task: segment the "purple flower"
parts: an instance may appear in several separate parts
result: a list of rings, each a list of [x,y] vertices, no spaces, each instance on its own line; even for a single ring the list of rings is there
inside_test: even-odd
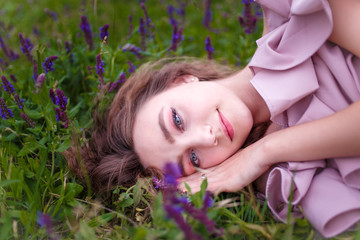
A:
[[[201,235],[198,234],[193,232],[192,229],[191,225],[187,223],[182,215],[180,210],[174,206],[170,204],[164,204],[164,208],[166,212],[168,217],[173,219],[181,230],[182,230],[185,236],[185,239],[202,239]]]
[[[139,31],[141,38],[141,47],[142,51],[145,51],[146,49],[146,32],[143,18],[140,18],[140,24]]]
[[[50,216],[44,213],[40,212],[38,212],[37,215],[37,222],[40,228],[41,227],[45,227],[45,228],[47,232],[50,236],[50,240],[57,240],[61,238],[57,235],[56,235],[54,230],[53,227],[54,224],[53,221]]]
[[[100,86],[104,84],[104,62],[105,61],[101,60],[101,54],[98,54],[96,58],[96,63],[95,68],[97,75],[98,73],[99,78]]]
[[[139,4],[141,5],[141,7],[143,10],[145,16],[146,26],[148,31],[150,31],[150,28],[154,27],[153,26],[151,22],[151,20],[148,14],[146,7],[144,3]]]
[[[45,73],[41,73],[37,78],[35,84],[35,88],[37,89],[37,93],[40,93],[42,87],[45,81]]]
[[[168,14],[170,18],[169,22],[172,26],[173,25],[177,24],[176,20],[175,20],[173,15],[174,9],[173,5],[169,4],[168,3],[167,10]]]
[[[64,127],[65,128],[67,129],[69,125],[69,120],[67,115],[65,111],[61,111],[59,108],[55,108],[55,110],[57,122],[61,122]]]
[[[58,58],[56,55],[52,55],[54,56],[46,57],[46,58],[42,65],[45,72],[46,73],[51,72],[49,71],[53,71],[55,70],[53,66],[53,62]]]
[[[56,95],[55,94],[54,90],[52,89],[50,89],[49,92],[49,96],[52,102],[56,105],[58,105],[58,100]]]
[[[129,69],[130,70],[128,70],[130,74],[136,71],[136,68],[131,61],[128,61]]]
[[[70,62],[73,63],[73,54],[71,52],[71,47],[69,42],[67,41],[65,41],[65,45],[66,53],[69,54],[70,54]]]
[[[120,84],[126,81],[126,77],[125,73],[121,73],[121,74],[117,82],[113,83],[111,83],[109,90],[109,92],[117,91],[120,86]]]
[[[56,90],[57,103],[59,104],[57,104],[60,108],[61,111],[66,111],[67,101],[67,99],[64,93],[64,92],[59,89]]]
[[[34,122],[24,113],[20,113],[21,118],[22,118],[29,127],[34,128],[36,126],[35,122]]]
[[[212,55],[214,51],[211,41],[210,37],[208,35],[205,41],[205,50],[207,51],[208,55],[208,60],[211,60],[212,59]]]
[[[26,57],[27,57],[29,61],[33,63],[34,61],[32,56],[31,53],[30,53],[33,47],[32,43],[31,43],[30,39],[26,38],[25,40],[21,33],[18,34],[21,46],[21,50]]]
[[[135,46],[135,45],[127,43],[122,49],[124,52],[127,51],[134,53],[137,57],[139,60],[141,57],[140,50],[141,52],[140,48]]]
[[[210,27],[210,23],[212,19],[211,4],[211,0],[205,0],[205,12],[203,20],[203,25],[207,28],[209,29]]]
[[[213,199],[211,197],[211,193],[208,191],[206,191],[204,196],[203,203],[202,211],[204,212],[213,205]]]
[[[179,30],[178,31],[177,24],[174,24],[173,27],[172,44],[169,49],[169,50],[176,51],[178,45],[182,40],[183,38],[182,33],[183,29],[181,26]]]
[[[240,24],[243,28],[245,33],[248,34],[254,32],[256,25],[257,21],[257,17],[252,13],[252,4],[249,4],[254,1],[248,0],[243,0],[244,5],[244,9],[243,16],[239,16],[238,19]]]
[[[109,24],[105,24],[104,26],[100,27],[99,32],[100,30],[100,39],[103,40],[104,40],[105,36],[106,37],[106,41],[107,40],[109,36],[108,27],[109,29]]]
[[[9,58],[11,60],[15,60],[19,58],[19,55],[12,50],[12,49],[7,47],[4,42],[2,37],[0,35],[0,47],[1,47],[3,51],[5,56]]]
[[[17,82],[17,78],[12,74],[10,74],[10,78],[13,82]]]
[[[12,112],[8,107],[3,99],[0,96],[0,115],[4,120],[10,118],[10,117],[14,117]]]
[[[10,95],[14,93],[15,93],[14,87],[12,85],[7,79],[6,77],[2,75],[1,78],[3,85],[4,88],[6,92]]]
[[[128,39],[131,35],[133,31],[133,22],[132,15],[130,15],[128,16],[129,26],[129,32],[127,37]]]
[[[8,63],[6,61],[5,62],[3,58],[0,58],[0,67],[2,71],[5,71],[7,66],[8,66]]]
[[[90,50],[93,48],[92,34],[91,25],[90,25],[86,16],[82,16],[81,19],[81,24],[80,22],[79,26],[84,33],[85,37],[85,40],[88,45]]]
[[[18,94],[15,94],[14,97],[16,103],[20,109],[23,109],[24,107],[23,103],[24,101],[22,98],[21,100]]]
[[[173,164],[167,163],[166,165],[165,163],[164,169],[165,179],[167,184],[173,186],[177,187],[177,179],[181,177],[182,175],[182,173],[179,165],[177,164]]]
[[[46,8],[45,7],[44,12],[55,21],[57,21],[58,20],[57,13],[53,11],[49,10],[51,9]]]
[[[33,77],[35,84],[36,82],[37,77],[38,79],[38,68],[37,63],[34,63],[33,68]]]

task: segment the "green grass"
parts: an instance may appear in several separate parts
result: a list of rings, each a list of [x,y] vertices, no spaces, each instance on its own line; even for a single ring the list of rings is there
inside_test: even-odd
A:
[[[203,1],[188,1],[185,18],[175,13],[174,17],[184,28],[183,33],[184,39],[175,52],[167,51],[171,44],[172,30],[167,13],[167,4],[172,3],[177,9],[179,1],[149,0],[145,3],[153,25],[154,38],[147,39],[147,49],[138,60],[134,54],[123,51],[118,47],[130,43],[140,46],[141,40],[138,30],[139,18],[145,16],[138,1],[112,0],[97,1],[63,0],[59,1],[41,0],[0,0],[0,34],[7,47],[19,54],[19,59],[12,61],[6,57],[4,51],[0,51],[0,58],[7,62],[0,70],[2,75],[10,80],[10,74],[15,75],[18,81],[12,83],[16,92],[24,102],[24,109],[20,110],[14,100],[14,96],[7,94],[1,86],[0,95],[14,114],[14,118],[0,119],[0,135],[1,139],[0,154],[0,239],[182,239],[184,235],[177,227],[174,221],[168,219],[162,206],[162,196],[154,194],[150,189],[151,181],[142,180],[130,188],[119,187],[107,195],[97,195],[91,192],[74,176],[70,173],[65,159],[61,154],[77,139],[82,142],[81,131],[91,126],[93,101],[99,94],[98,77],[94,70],[96,55],[100,53],[105,63],[105,82],[115,82],[123,71],[128,75],[128,60],[132,61],[137,67],[146,61],[175,56],[208,57],[204,47],[205,37],[210,36],[215,50],[214,57],[218,62],[241,67],[247,64],[256,48],[255,40],[261,36],[262,26],[261,19],[253,34],[245,34],[237,19],[243,7],[239,0],[212,1],[211,9],[213,14],[209,30],[203,26],[204,6]],[[296,219],[290,224],[279,223],[272,216],[266,205],[258,203],[252,190],[246,189],[238,193],[218,195],[213,206],[208,211],[208,216],[216,222],[216,227],[224,229],[224,235],[217,239],[322,239],[306,219]],[[58,59],[54,63],[55,71],[47,73],[44,85],[37,91],[32,76],[34,67],[21,52],[18,33],[31,40],[34,45],[31,54],[37,60],[39,73],[43,72],[41,64],[49,55],[57,55]],[[50,88],[62,89],[68,98],[67,114],[71,125],[66,129],[56,121],[55,108],[48,95]],[[87,16],[94,32],[94,48],[89,50],[79,26],[81,15]],[[203,225],[186,214],[185,219],[206,239],[215,237],[208,234]],[[53,228],[40,227],[37,222],[41,212],[50,216],[53,222]],[[99,27],[110,23],[108,44],[104,44],[98,36]],[[360,239],[360,230],[355,233],[346,233],[333,239]],[[24,112],[36,123],[36,128],[29,128],[20,116]],[[191,197],[199,208],[204,193],[200,192]],[[64,46],[65,40],[71,43],[72,62]],[[128,14],[133,16],[133,30],[129,33]],[[57,20],[53,19],[44,11],[48,9],[57,13]],[[110,102],[113,94],[105,93],[103,104]],[[35,34],[34,29],[40,33]]]

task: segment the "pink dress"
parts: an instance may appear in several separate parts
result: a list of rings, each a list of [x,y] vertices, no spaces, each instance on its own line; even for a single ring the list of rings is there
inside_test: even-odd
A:
[[[251,82],[267,103],[271,113],[271,120],[285,127],[292,126],[328,116],[345,108],[352,103],[360,99],[360,59],[328,41],[333,26],[331,10],[327,0],[258,0],[258,4],[262,5],[269,30],[269,33],[257,41],[258,47],[250,64],[254,76]],[[360,219],[360,157],[346,158],[320,159],[315,161],[305,162],[290,162],[278,164],[271,172],[268,178],[266,188],[266,195],[270,209],[281,221],[286,221],[291,186],[293,181],[294,186],[293,197],[293,216],[300,217],[304,215],[321,234],[326,237],[332,237],[354,226]]]

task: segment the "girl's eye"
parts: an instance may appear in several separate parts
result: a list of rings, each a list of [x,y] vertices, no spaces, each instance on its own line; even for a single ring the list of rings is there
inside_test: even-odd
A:
[[[190,155],[190,162],[194,165],[192,166],[198,167],[200,166],[200,162],[197,156],[194,151],[195,150],[191,150]]]
[[[172,117],[174,125],[181,131],[183,131],[183,125],[181,117],[179,116],[174,108],[171,108],[172,112]]]

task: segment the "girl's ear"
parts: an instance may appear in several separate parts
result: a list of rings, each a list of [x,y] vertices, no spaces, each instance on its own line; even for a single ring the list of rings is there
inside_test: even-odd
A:
[[[172,83],[173,85],[177,85],[181,84],[186,83],[198,82],[199,80],[196,76],[190,75],[182,75],[184,76],[177,77]]]

